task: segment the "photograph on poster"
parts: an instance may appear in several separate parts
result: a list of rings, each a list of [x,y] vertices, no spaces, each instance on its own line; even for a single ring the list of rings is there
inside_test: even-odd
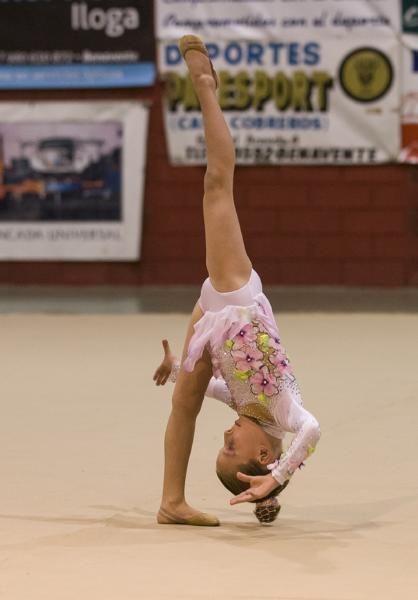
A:
[[[0,222],[27,221],[119,221],[121,217],[121,164],[122,124],[117,122],[92,123],[94,122],[27,123],[0,123]]]
[[[143,193],[148,123],[148,107],[137,101],[80,101],[76,102],[26,102],[0,103],[0,260],[138,260],[141,250]]]

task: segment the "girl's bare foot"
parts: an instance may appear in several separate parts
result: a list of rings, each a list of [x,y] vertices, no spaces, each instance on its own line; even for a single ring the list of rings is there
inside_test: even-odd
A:
[[[167,505],[161,506],[157,516],[157,522],[160,524],[178,524],[198,526],[219,526],[219,520],[213,515],[201,512],[196,510],[184,503],[181,505],[171,506]]]

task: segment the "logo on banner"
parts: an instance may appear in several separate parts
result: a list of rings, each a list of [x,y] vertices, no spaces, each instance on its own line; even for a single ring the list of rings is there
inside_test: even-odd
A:
[[[403,0],[403,31],[407,33],[418,33],[418,7],[417,0]]]
[[[366,103],[376,101],[383,97],[389,90],[392,84],[393,78],[393,67],[388,57],[381,51],[374,48],[364,47],[356,50],[347,55],[340,66],[339,75],[340,84],[344,92],[351,98],[356,101]]]
[[[120,37],[128,30],[138,29],[140,24],[140,16],[138,10],[132,7],[122,8],[113,7],[106,9],[97,7],[92,9],[84,2],[76,2],[71,4],[71,25],[73,30],[82,30],[87,31],[89,30],[102,31],[109,37]]]

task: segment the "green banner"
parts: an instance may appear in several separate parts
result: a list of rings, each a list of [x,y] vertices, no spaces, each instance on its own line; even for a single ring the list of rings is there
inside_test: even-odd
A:
[[[418,34],[418,0],[402,0],[402,22],[403,32],[406,33]]]

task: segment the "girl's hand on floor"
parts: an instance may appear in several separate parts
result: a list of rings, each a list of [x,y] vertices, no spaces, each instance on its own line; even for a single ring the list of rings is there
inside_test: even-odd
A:
[[[273,476],[269,474],[261,476],[251,476],[238,472],[236,477],[242,481],[250,483],[250,487],[230,500],[230,504],[233,505],[245,502],[253,502],[264,498],[280,485],[274,478]]]
[[[161,385],[165,385],[169,377],[176,359],[172,353],[168,341],[163,338],[162,343],[164,351],[164,358],[162,362],[155,372],[153,377],[153,381],[155,381],[157,386]]]

